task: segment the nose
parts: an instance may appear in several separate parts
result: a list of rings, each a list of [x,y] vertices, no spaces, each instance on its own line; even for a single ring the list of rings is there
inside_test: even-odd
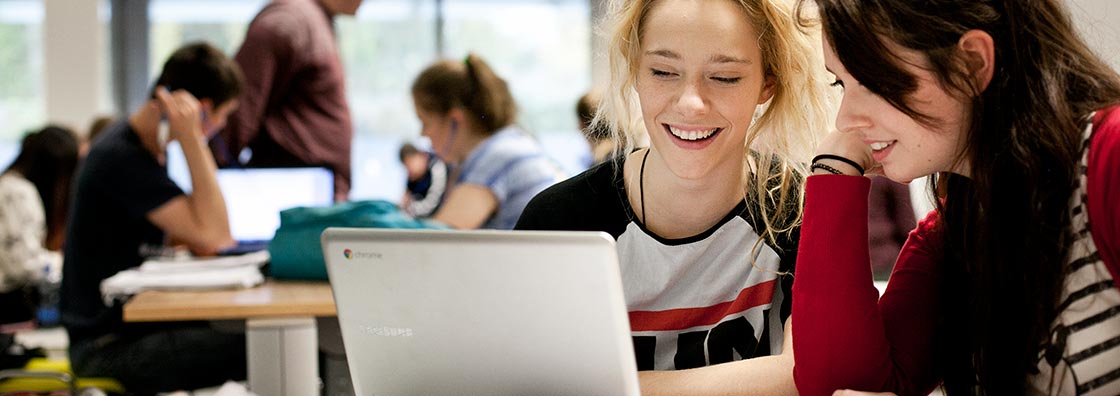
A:
[[[706,114],[708,107],[700,81],[685,81],[679,96],[677,99],[677,107],[682,114],[688,116],[694,116]]]
[[[853,132],[865,129],[871,126],[871,120],[868,113],[867,100],[861,96],[872,95],[868,93],[861,95],[850,90],[846,90],[843,94],[839,110],[837,114],[836,127],[840,132]]]

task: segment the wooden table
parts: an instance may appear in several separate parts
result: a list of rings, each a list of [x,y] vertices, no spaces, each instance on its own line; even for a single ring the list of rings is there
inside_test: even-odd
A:
[[[318,367],[318,335],[315,317],[334,317],[336,313],[333,297],[329,284],[325,282],[298,282],[269,280],[258,287],[238,290],[193,291],[147,291],[134,296],[123,308],[123,319],[128,322],[142,322],[246,319],[248,375],[249,387],[255,393],[261,395],[294,395],[302,396],[319,394]]]

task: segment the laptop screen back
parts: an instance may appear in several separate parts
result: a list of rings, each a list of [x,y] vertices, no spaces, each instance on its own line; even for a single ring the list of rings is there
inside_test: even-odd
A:
[[[362,229],[328,229],[323,235],[323,248],[356,395],[638,395],[637,374],[614,242],[607,234],[590,232],[455,231]]]

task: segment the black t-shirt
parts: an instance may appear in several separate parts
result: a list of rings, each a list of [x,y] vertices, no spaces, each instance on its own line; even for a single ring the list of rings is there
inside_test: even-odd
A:
[[[123,270],[139,266],[145,257],[161,253],[164,243],[164,233],[146,218],[148,213],[184,193],[168,176],[166,167],[159,164],[156,158],[143,147],[137,134],[125,120],[111,126],[95,142],[81,165],[74,183],[74,193],[66,239],[60,306],[62,322],[70,333],[71,338],[93,337],[116,331],[122,324],[120,305],[106,306],[99,291],[101,281]]]
[[[517,223],[516,229],[539,230],[602,231],[616,238],[624,290],[638,366],[642,370],[684,369],[779,353],[782,345],[784,324],[790,313],[797,233],[780,238],[776,245],[760,237],[758,232],[764,225],[752,215],[753,201],[745,199],[714,226],[698,235],[679,239],[666,239],[648,231],[634,214],[626,195],[620,158],[599,165],[540,193],[528,205]],[[681,197],[682,205],[688,205],[688,197]]]

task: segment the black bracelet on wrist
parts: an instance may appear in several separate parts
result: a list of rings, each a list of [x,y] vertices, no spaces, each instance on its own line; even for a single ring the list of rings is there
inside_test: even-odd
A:
[[[842,175],[843,173],[839,170],[833,167],[823,163],[814,163],[810,168],[810,172],[813,172],[818,169],[822,169],[830,173],[837,175]]]
[[[814,157],[812,160],[814,167],[818,161],[822,159],[830,159],[842,162],[847,164],[851,166],[856,169],[861,176],[865,174],[864,168],[854,161],[837,155],[827,154],[822,154]]]

